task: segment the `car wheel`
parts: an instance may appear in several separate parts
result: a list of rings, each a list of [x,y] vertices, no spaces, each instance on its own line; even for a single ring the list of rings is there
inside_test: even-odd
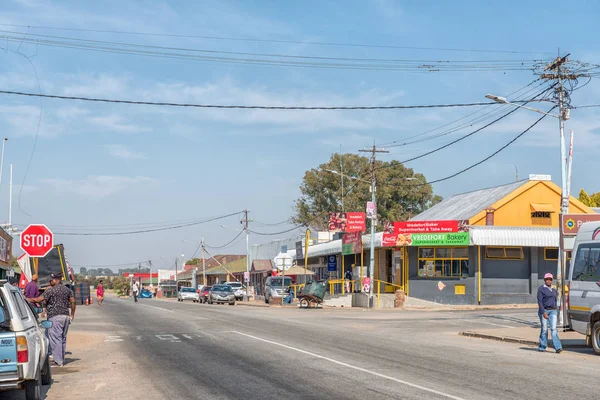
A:
[[[50,360],[48,355],[46,359],[44,366],[41,372],[41,381],[42,385],[50,385],[52,382],[51,370],[50,365]]]
[[[600,354],[600,321],[596,321],[592,327],[591,336],[592,347],[597,354]]]
[[[234,306],[235,304],[235,300],[229,303],[230,306]]]
[[[265,303],[268,304],[269,304],[269,300],[268,297],[265,296]]]
[[[42,389],[41,374],[38,369],[35,380],[29,380],[25,381],[24,385],[25,389],[26,400],[42,400]]]

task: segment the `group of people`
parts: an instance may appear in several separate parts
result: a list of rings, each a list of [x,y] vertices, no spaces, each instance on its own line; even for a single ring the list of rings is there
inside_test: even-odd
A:
[[[50,286],[40,295],[38,284],[38,276],[33,274],[32,281],[27,284],[24,291],[25,296],[28,301],[44,310],[40,316],[52,322],[52,327],[46,331],[50,345],[50,354],[53,359],[53,365],[62,367],[65,361],[66,343],[67,335],[69,327],[75,316],[76,305],[74,295],[70,288],[62,284],[63,275],[59,274],[50,274]]]

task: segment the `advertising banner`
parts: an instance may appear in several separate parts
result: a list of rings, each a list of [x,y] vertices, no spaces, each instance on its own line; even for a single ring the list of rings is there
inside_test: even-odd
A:
[[[362,251],[362,232],[358,231],[354,232],[345,233],[342,240],[342,254],[345,255],[361,253]]]
[[[396,222],[394,223],[395,233],[400,234],[425,233],[441,233],[464,232],[468,231],[468,221],[462,220],[435,220],[431,221],[410,221]]]
[[[296,255],[296,260],[299,260],[303,258],[303,250],[302,241],[298,241],[295,243]]]
[[[366,214],[363,212],[350,212],[346,213],[329,213],[329,232],[345,232],[366,231]]]
[[[575,236],[583,223],[600,221],[600,214],[566,214],[562,216],[563,220],[562,227],[562,232],[564,235]]]
[[[374,202],[367,202],[366,212],[366,216],[367,218],[372,220],[377,218],[376,203]]]
[[[405,245],[414,246],[469,246],[470,242],[470,236],[469,232],[458,232],[456,233],[446,233],[424,234],[409,234]]]

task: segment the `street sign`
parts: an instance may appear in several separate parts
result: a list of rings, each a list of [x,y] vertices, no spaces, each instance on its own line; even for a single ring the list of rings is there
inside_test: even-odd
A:
[[[296,260],[300,260],[300,259],[304,258],[303,251],[302,241],[298,241],[295,243],[296,253]]]
[[[44,257],[53,249],[53,234],[44,224],[33,224],[22,230],[20,242],[21,248],[29,257]]]
[[[561,227],[563,235],[570,235],[574,236],[577,234],[580,227],[583,223],[600,221],[600,215],[596,214],[566,214],[562,216],[562,227]]]
[[[245,271],[244,274],[244,280],[245,282],[249,282],[250,275],[248,271]]]
[[[336,271],[337,269],[337,259],[335,255],[329,255],[328,258],[328,271]]]

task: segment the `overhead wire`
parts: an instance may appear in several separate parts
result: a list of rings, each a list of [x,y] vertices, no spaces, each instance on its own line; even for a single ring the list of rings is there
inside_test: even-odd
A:
[[[541,54],[554,55],[554,52],[544,52],[508,50],[472,49],[457,48],[425,47],[376,44],[344,43],[313,41],[286,40],[270,39],[229,37],[202,35],[191,35],[145,32],[125,31],[81,28],[77,28],[46,26],[17,24],[0,24],[0,26],[6,26],[22,28],[29,28],[45,30],[55,30],[98,33],[161,37],[211,40],[265,43],[293,44],[346,47],[365,48],[399,49],[414,50],[427,50],[442,51],[486,53],[515,54]]]

